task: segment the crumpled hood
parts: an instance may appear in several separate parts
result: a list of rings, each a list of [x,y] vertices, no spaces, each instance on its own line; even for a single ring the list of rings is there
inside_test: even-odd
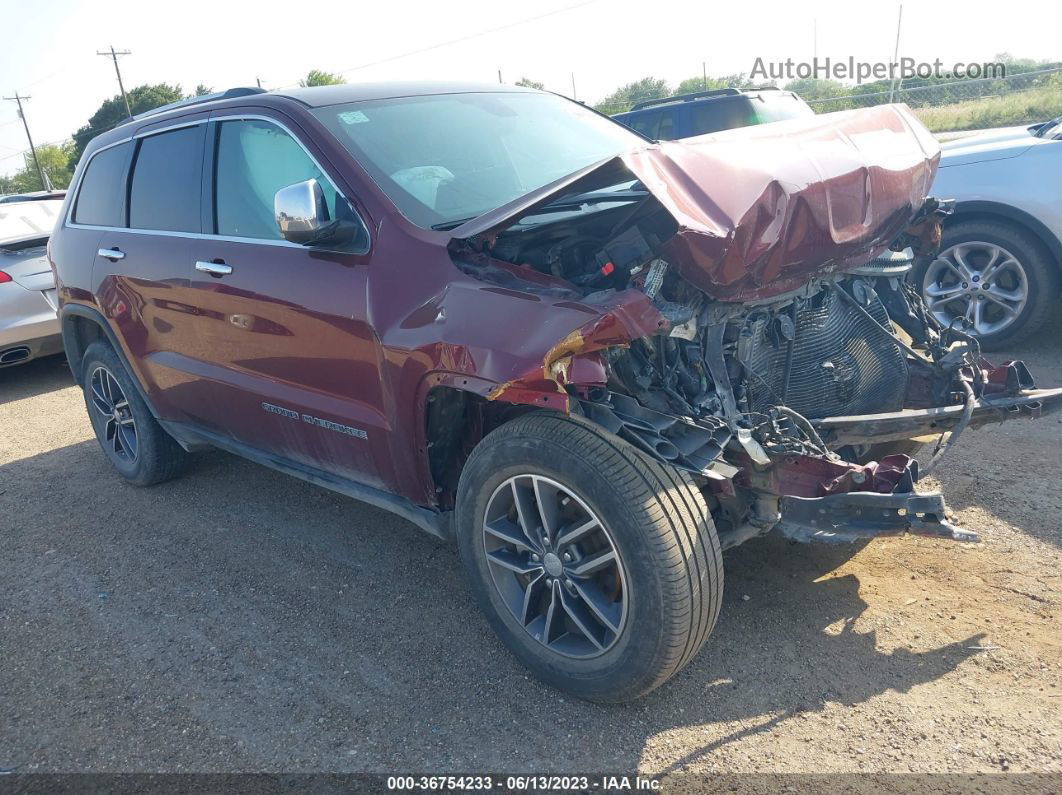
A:
[[[868,109],[840,112],[652,145],[593,165],[456,228],[452,234],[455,241],[497,233],[601,171],[617,167],[619,160],[676,220],[679,231],[664,244],[664,255],[689,282],[713,297],[731,301],[768,297],[796,288],[813,276],[856,267],[881,254],[906,227],[923,204],[935,174],[940,146],[905,105],[886,105]]]

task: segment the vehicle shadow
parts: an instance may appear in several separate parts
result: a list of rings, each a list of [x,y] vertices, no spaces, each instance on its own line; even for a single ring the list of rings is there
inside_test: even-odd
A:
[[[606,706],[580,702],[539,683],[502,647],[468,595],[455,551],[394,516],[227,455],[207,454],[183,478],[146,490],[120,483],[91,440],[0,466],[0,514],[12,520],[0,534],[8,562],[0,570],[0,591],[11,595],[6,646],[15,680],[0,708],[0,746],[8,749],[10,764],[92,770],[120,757],[126,769],[309,770],[551,771],[636,769],[649,740],[677,728],[696,727],[704,743],[684,754],[668,768],[701,762],[723,747],[830,704],[856,705],[889,691],[904,692],[950,673],[971,655],[978,636],[927,649],[883,648],[874,632],[853,626],[866,607],[857,575],[825,576],[852,552],[847,548],[797,546],[776,538],[758,539],[726,554],[726,596],[717,629],[703,652],[676,679],[634,704]],[[137,726],[136,743],[114,727]],[[33,737],[49,737],[47,749],[34,745]]]
[[[977,634],[940,646],[915,650],[907,647],[884,649],[874,629],[856,629],[856,622],[869,607],[861,595],[858,575],[832,573],[861,547],[796,544],[772,535],[749,542],[725,555],[726,589],[724,609],[715,633],[697,659],[675,680],[676,688],[659,696],[660,702],[684,702],[684,717],[691,725],[719,725],[720,733],[668,765],[666,773],[703,760],[730,743],[770,731],[788,719],[826,709],[829,704],[852,707],[890,691],[904,693],[954,671],[965,660],[974,655],[983,635]],[[655,727],[657,732],[667,731],[675,723],[662,715]]]
[[[64,356],[58,355],[36,359],[25,364],[0,368],[0,404],[37,396],[73,385],[73,378]]]

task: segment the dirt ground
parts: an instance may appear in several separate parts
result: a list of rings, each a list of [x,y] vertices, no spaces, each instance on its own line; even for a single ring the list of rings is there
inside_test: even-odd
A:
[[[1059,627],[1062,564],[1062,417],[969,432],[939,477],[960,524],[984,534],[977,546],[910,538],[877,541],[858,552],[759,539],[726,554],[725,604],[716,631],[699,657],[672,682],[635,704],[607,708],[574,701],[538,683],[506,652],[472,604],[454,551],[391,515],[221,453],[205,455],[187,477],[145,491],[121,483],[96,447],[81,399],[60,359],[0,372],[0,768],[31,771],[576,771],[897,771],[1062,771],[1062,632]],[[1020,351],[1044,386],[1062,384],[1062,322],[1056,322]]]

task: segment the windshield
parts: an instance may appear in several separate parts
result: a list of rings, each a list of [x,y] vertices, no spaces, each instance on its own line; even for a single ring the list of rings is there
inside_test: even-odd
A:
[[[361,102],[318,108],[313,112],[364,167],[401,212],[412,222],[424,228],[440,227],[484,213],[595,162],[645,144],[644,140],[620,125],[602,117],[576,103],[551,94],[513,92],[434,95]]]

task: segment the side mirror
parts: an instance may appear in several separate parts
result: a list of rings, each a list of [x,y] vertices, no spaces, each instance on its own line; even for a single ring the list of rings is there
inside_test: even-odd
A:
[[[311,245],[320,241],[323,232],[330,223],[327,206],[322,189],[316,179],[311,179],[290,185],[277,191],[274,198],[275,219],[282,237],[286,240],[302,245]]]
[[[284,187],[276,192],[274,199],[275,218],[282,237],[287,241],[305,246],[325,246],[344,249],[355,242],[364,226],[347,201],[341,196],[337,196],[335,212],[336,218],[330,218],[328,207],[322,188],[315,178]]]

